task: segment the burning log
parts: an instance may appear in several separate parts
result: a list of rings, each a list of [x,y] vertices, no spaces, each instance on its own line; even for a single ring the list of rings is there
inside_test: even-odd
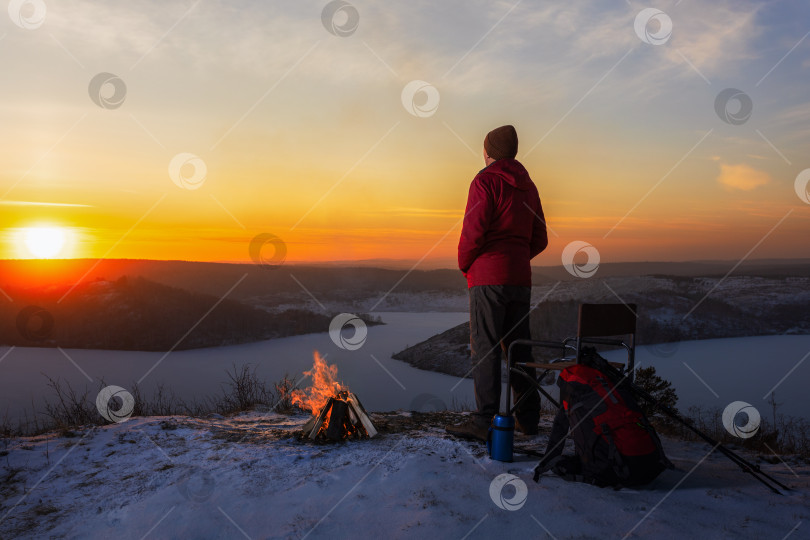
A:
[[[337,366],[327,364],[316,351],[314,358],[314,365],[312,370],[305,373],[313,378],[313,385],[306,391],[297,390],[293,394],[293,403],[312,411],[313,415],[303,428],[301,437],[314,440],[318,438],[337,441],[349,438],[369,438],[377,435],[377,430],[357,397],[341,384],[336,381]]]
[[[362,427],[370,438],[377,435],[377,431],[362,405],[353,393],[349,393],[347,400],[351,409],[357,417]]]
[[[347,415],[348,403],[340,399],[331,399],[331,408],[329,418],[329,422],[326,431],[326,438],[334,441],[343,439],[344,435],[350,435],[353,427]]]
[[[331,409],[331,400],[321,410],[318,415],[312,417],[305,425],[302,430],[302,435],[314,439],[321,431],[321,429]]]
[[[314,440],[320,437],[335,441],[351,438],[370,438],[377,435],[377,431],[363,406],[353,393],[345,391],[329,399],[322,409],[305,424],[302,431],[302,437]]]

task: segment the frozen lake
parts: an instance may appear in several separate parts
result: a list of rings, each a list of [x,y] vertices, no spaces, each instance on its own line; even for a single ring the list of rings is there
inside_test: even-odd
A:
[[[771,406],[767,403],[770,391],[774,391],[779,413],[810,419],[810,402],[807,398],[807,384],[810,379],[810,335],[778,335],[692,341],[676,343],[668,346],[646,346],[637,348],[637,366],[653,365],[660,376],[672,382],[680,398],[679,409],[694,405],[712,406],[722,409],[734,401],[744,401],[756,407],[764,417],[771,419]]]
[[[158,352],[112,351],[74,349],[59,350],[42,348],[0,348],[0,415],[14,421],[23,410],[32,411],[32,403],[39,408],[45,398],[54,399],[54,393],[47,385],[47,376],[69,382],[74,389],[90,388],[94,398],[101,378],[108,385],[116,385],[129,389],[143,377],[142,387],[147,393],[160,383],[186,401],[218,395],[232,365],[255,364],[258,375],[269,383],[277,382],[286,374],[297,381],[302,378],[302,372],[312,367],[314,350],[326,356],[327,363],[338,365],[338,378],[358,396],[368,410],[381,411],[401,409],[434,410],[444,404],[449,408],[474,403],[471,380],[465,380],[454,389],[459,379],[447,375],[418,370],[405,363],[390,358],[393,354],[468,320],[468,313],[448,312],[412,313],[376,312],[386,324],[369,327],[365,343],[357,350],[340,349],[326,333],[303,335],[232,346],[171,352],[150,372],[164,354]],[[309,378],[299,383],[299,387],[309,386]]]
[[[742,401],[753,405],[767,420],[773,417],[768,395],[774,390],[778,406],[777,413],[810,420],[810,402],[807,398],[807,383],[810,379],[810,335],[776,335],[691,341],[636,347],[636,368],[655,366],[657,375],[671,382],[679,397],[678,408],[685,413],[692,405],[722,410],[733,401]],[[618,350],[602,353],[608,360],[625,361],[626,355]],[[548,386],[547,390],[554,396],[558,395],[556,386]]]
[[[0,415],[14,421],[21,412],[54,397],[43,374],[67,381],[76,389],[90,388],[94,397],[100,380],[129,389],[142,377],[146,393],[160,383],[184,400],[200,399],[218,394],[231,365],[255,364],[260,377],[271,383],[279,380],[286,374],[299,381],[303,371],[311,368],[313,351],[318,350],[330,364],[337,364],[339,378],[357,394],[369,410],[432,410],[445,406],[449,408],[473,407],[472,380],[461,381],[448,375],[418,370],[405,363],[391,359],[392,354],[468,320],[467,312],[435,312],[422,313],[376,312],[387,324],[369,327],[365,343],[357,350],[340,349],[326,333],[297,336],[234,346],[173,352],[157,363],[165,353],[86,350],[64,350],[33,348],[0,348]],[[660,346],[644,346],[637,349],[637,366],[654,365],[660,376],[672,381],[680,398],[679,409],[699,405],[723,408],[732,401],[747,401],[769,419],[771,411],[767,401],[768,393],[775,388],[780,413],[810,419],[810,400],[806,399],[806,383],[810,378],[810,336],[783,335],[694,341]],[[309,385],[308,379],[300,383],[301,388]]]

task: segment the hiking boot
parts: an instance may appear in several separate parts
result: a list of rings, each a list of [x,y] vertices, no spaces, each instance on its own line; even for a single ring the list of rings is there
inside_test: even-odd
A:
[[[449,425],[445,428],[447,433],[464,438],[473,439],[486,442],[488,435],[489,423],[475,418],[470,418],[458,425]]]

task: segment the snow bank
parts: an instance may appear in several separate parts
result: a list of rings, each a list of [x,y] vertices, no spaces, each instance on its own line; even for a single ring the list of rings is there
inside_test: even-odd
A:
[[[666,451],[679,470],[666,472],[645,489],[617,491],[570,483],[545,475],[537,485],[530,479],[534,458],[508,464],[489,460],[481,444],[456,440],[444,435],[440,421],[426,422],[422,429],[388,430],[376,439],[327,445],[300,442],[292,434],[307,418],[252,413],[227,419],[143,418],[65,436],[13,440],[4,452],[0,536],[26,538],[56,537],[85,538],[442,538],[543,537],[566,538],[646,537],[663,538],[760,538],[807,537],[809,465],[795,462],[761,465],[781,481],[799,489],[783,496],[773,494],[704,444],[664,440]],[[517,476],[501,490],[490,493],[495,479],[504,473]],[[526,486],[525,501],[511,501],[516,510],[501,509],[520,492],[521,484]],[[518,442],[543,448],[545,435]],[[375,423],[392,423],[394,415],[374,415]]]

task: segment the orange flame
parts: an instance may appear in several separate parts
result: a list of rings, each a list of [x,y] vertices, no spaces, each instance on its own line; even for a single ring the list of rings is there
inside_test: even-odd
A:
[[[300,407],[311,411],[313,415],[317,414],[327,402],[330,397],[334,397],[339,392],[348,390],[336,380],[338,370],[336,365],[328,365],[316,350],[314,353],[314,364],[312,370],[303,372],[312,378],[313,384],[305,390],[294,390],[292,393],[292,403]]]

